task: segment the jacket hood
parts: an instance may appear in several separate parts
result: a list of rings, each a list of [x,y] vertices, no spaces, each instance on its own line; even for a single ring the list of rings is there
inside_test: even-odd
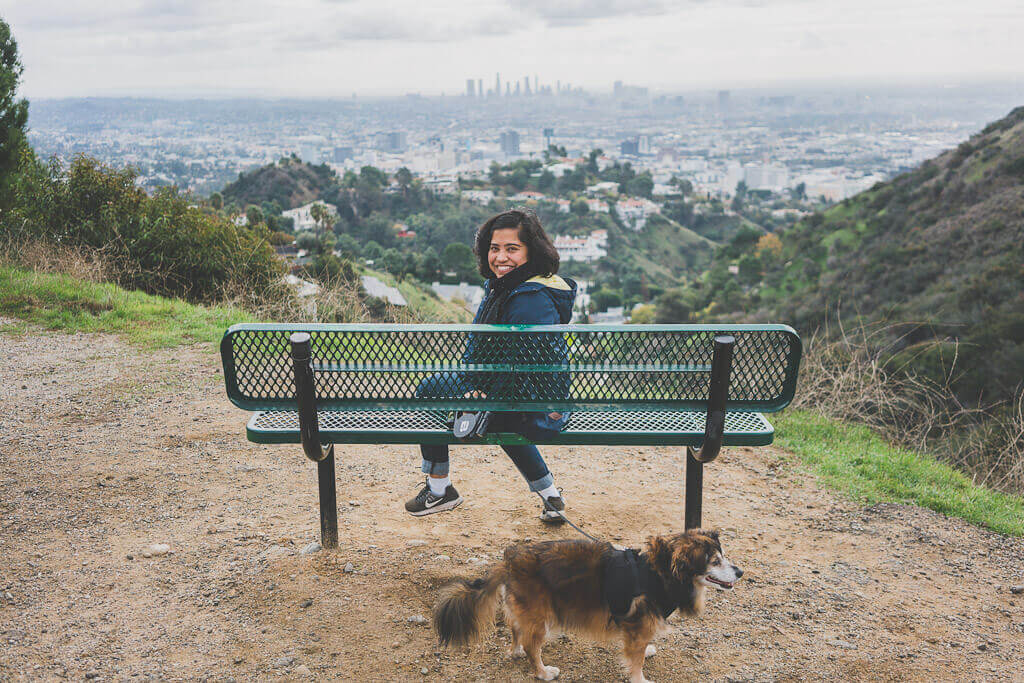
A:
[[[541,290],[551,299],[559,316],[559,324],[566,324],[570,322],[572,317],[573,307],[577,293],[577,283],[569,278],[562,278],[556,274],[548,276],[535,276],[515,289],[514,292],[523,292],[531,290]]]

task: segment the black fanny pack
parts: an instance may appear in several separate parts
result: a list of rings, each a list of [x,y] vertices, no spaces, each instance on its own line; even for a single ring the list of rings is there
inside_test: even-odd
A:
[[[456,412],[452,427],[454,437],[460,441],[468,441],[483,437],[487,433],[487,429],[491,419],[492,411],[480,411],[478,412]]]

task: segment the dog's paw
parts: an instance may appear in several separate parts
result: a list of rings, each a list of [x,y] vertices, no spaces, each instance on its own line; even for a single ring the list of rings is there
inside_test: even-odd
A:
[[[643,676],[642,672],[639,677],[630,677],[630,683],[652,683],[654,682]]]
[[[645,650],[644,657],[647,658],[654,656],[657,652],[657,648],[652,644],[648,644]]]
[[[508,652],[509,656],[513,659],[517,659],[525,657],[525,651],[522,645],[517,645],[517,646],[509,648]]]
[[[548,681],[554,680],[560,675],[560,670],[558,667],[550,666],[544,666],[542,671],[534,675],[538,679]]]

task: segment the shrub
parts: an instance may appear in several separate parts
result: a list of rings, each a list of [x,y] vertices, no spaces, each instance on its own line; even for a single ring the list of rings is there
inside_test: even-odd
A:
[[[206,302],[221,298],[224,288],[234,281],[259,290],[279,278],[282,269],[268,241],[269,233],[265,227],[251,229],[234,225],[231,221],[196,208],[174,187],[162,188],[152,199],[136,186],[136,174],[132,169],[116,170],[81,155],[66,169],[57,161],[27,169],[17,187],[14,209],[1,228],[14,242],[42,241],[57,245],[98,250],[110,265],[113,279],[123,286],[161,295]]]

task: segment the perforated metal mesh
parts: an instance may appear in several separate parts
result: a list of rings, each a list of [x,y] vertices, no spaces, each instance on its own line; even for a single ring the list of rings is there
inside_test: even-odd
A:
[[[676,326],[622,326],[613,328],[582,326],[511,328],[491,326],[271,326],[241,325],[230,329],[222,344],[229,395],[236,404],[249,409],[286,409],[294,406],[293,373],[288,339],[291,332],[306,331],[310,333],[318,406],[331,409],[451,409],[465,406],[464,394],[471,389],[485,393],[486,399],[472,402],[477,408],[507,410],[551,409],[646,410],[661,408],[697,409],[706,405],[715,330]],[[735,338],[728,406],[730,410],[771,411],[785,406],[792,399],[800,353],[799,337],[782,326],[722,327]]]
[[[574,412],[564,431],[552,439],[550,443],[608,443],[609,436],[615,436],[614,443],[699,443],[703,439],[706,413],[681,411],[659,411],[643,413],[632,411]],[[446,421],[448,413],[441,411],[325,411],[318,414],[321,437],[327,443],[388,443],[453,442],[451,430]],[[255,414],[249,424],[249,432],[254,441],[300,443],[298,413],[293,411],[269,411]],[[771,442],[772,427],[762,414],[737,412],[726,414],[724,445],[754,445]],[[487,439],[488,443],[522,442],[522,438],[514,434],[490,434]]]

